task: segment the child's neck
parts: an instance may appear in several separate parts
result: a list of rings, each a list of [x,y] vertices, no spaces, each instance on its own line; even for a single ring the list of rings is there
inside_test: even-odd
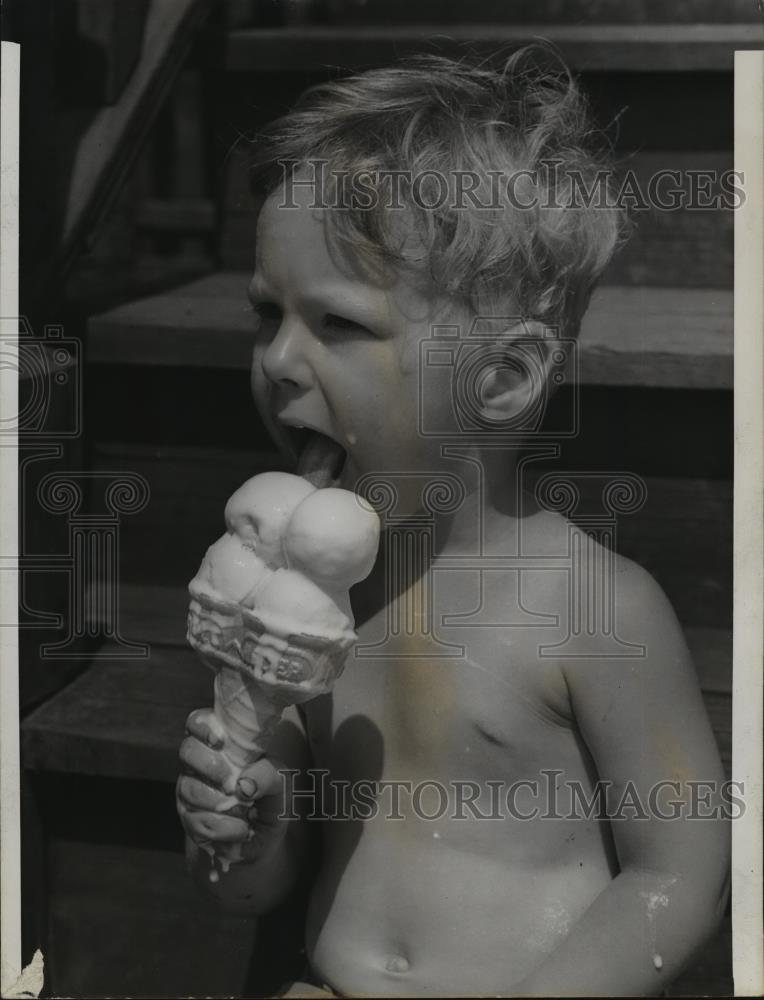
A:
[[[516,482],[517,453],[501,450],[492,451],[465,459],[463,467],[443,468],[464,483],[465,492],[456,509],[449,512],[429,512],[432,516],[422,516],[422,512],[385,525],[380,544],[379,556],[371,575],[351,591],[357,624],[379,608],[389,595],[387,583],[388,556],[395,552],[396,580],[401,591],[415,584],[417,577],[428,570],[421,558],[400,559],[399,546],[392,537],[396,532],[408,535],[407,545],[415,544],[416,535],[422,537],[422,552],[427,551],[432,559],[452,555],[481,555],[489,549],[492,555],[518,555],[519,521],[537,511],[532,498],[520,495]]]
[[[452,513],[440,515],[437,521],[435,555],[474,553],[482,550],[482,543],[494,537],[498,524],[506,542],[515,534],[510,528],[521,519],[537,511],[532,499],[521,494],[517,480],[517,452],[501,449],[491,449],[478,454],[471,464],[470,481],[472,488],[467,493],[462,504]]]

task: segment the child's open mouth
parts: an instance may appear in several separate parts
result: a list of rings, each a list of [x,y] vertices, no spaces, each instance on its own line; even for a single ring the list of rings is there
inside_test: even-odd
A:
[[[338,487],[348,454],[341,445],[323,433],[307,428],[289,427],[288,431],[293,442],[298,456],[296,473],[304,478],[317,488]]]

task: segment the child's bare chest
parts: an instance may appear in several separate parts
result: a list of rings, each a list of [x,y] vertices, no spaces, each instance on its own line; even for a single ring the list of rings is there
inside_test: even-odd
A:
[[[309,708],[309,729],[315,756],[334,773],[351,780],[407,779],[416,780],[514,780],[545,767],[555,767],[570,756],[579,759],[564,680],[555,661],[539,656],[539,643],[545,641],[538,629],[491,623],[492,610],[484,587],[483,622],[465,623],[452,616],[475,607],[476,591],[470,580],[452,578],[448,593],[410,593],[397,609],[386,605],[359,626],[359,641],[331,698],[321,699]],[[513,600],[511,579],[501,581],[507,604]]]

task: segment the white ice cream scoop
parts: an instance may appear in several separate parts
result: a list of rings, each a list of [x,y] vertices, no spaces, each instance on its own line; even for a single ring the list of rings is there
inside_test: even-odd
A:
[[[201,590],[237,603],[246,603],[247,596],[255,585],[264,584],[265,577],[273,572],[266,563],[252,548],[245,545],[237,535],[227,532],[208,549],[201,566],[191,585],[192,589]]]
[[[347,590],[354,584],[366,578],[373,567],[378,547],[380,526],[378,517],[372,507],[364,499],[349,491],[337,488],[326,488],[314,492],[298,505],[289,519],[283,541],[283,547],[289,568],[301,571],[318,584],[332,591]]]
[[[280,472],[266,472],[253,477],[243,484],[228,500],[225,510],[225,519],[227,528],[255,551],[262,560],[273,567],[283,566],[282,539],[286,524],[297,506],[307,497],[315,491],[315,487],[299,476]]]
[[[348,632],[352,632],[354,624],[348,601],[343,601],[341,607],[334,598],[303,573],[292,569],[274,570],[257,590],[255,596],[255,609],[266,628],[288,633],[310,633],[330,639],[338,639]]]

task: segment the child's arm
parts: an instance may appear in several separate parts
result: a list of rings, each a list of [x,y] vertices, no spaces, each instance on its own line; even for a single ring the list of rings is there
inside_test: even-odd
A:
[[[243,771],[236,786],[227,757],[222,752],[224,735],[212,710],[200,710],[191,714],[187,723],[188,734],[182,745],[180,754],[184,772],[177,782],[177,806],[186,835],[186,855],[188,864],[197,885],[224,910],[243,916],[257,916],[272,909],[285,899],[294,886],[303,868],[307,845],[306,822],[284,818],[283,811],[289,809],[279,768],[283,766],[301,772],[308,768],[309,756],[306,740],[296,710],[288,708],[269,749],[278,765],[264,757]],[[212,868],[210,855],[199,845],[205,841],[219,844],[242,842],[245,860],[235,863],[213,883],[209,877]],[[248,815],[247,820],[216,812],[216,805],[232,794],[238,795]],[[242,781],[248,779],[257,786],[252,795]]]
[[[685,818],[617,819],[610,821],[621,870],[544,963],[514,988],[521,995],[659,995],[715,929],[727,902],[730,828],[724,819]],[[650,789],[663,780],[680,782],[679,796],[669,788],[658,799],[659,810],[670,813],[669,800],[682,798],[686,809],[691,809],[691,781],[710,782],[711,792],[701,792],[700,812],[723,808],[720,791],[724,776],[684,637],[666,597],[648,574],[625,559],[619,565],[616,589],[618,637],[647,647],[643,658],[572,659],[562,664],[577,722],[602,780],[613,782],[613,794],[607,797],[611,813],[629,785],[649,812]]]

